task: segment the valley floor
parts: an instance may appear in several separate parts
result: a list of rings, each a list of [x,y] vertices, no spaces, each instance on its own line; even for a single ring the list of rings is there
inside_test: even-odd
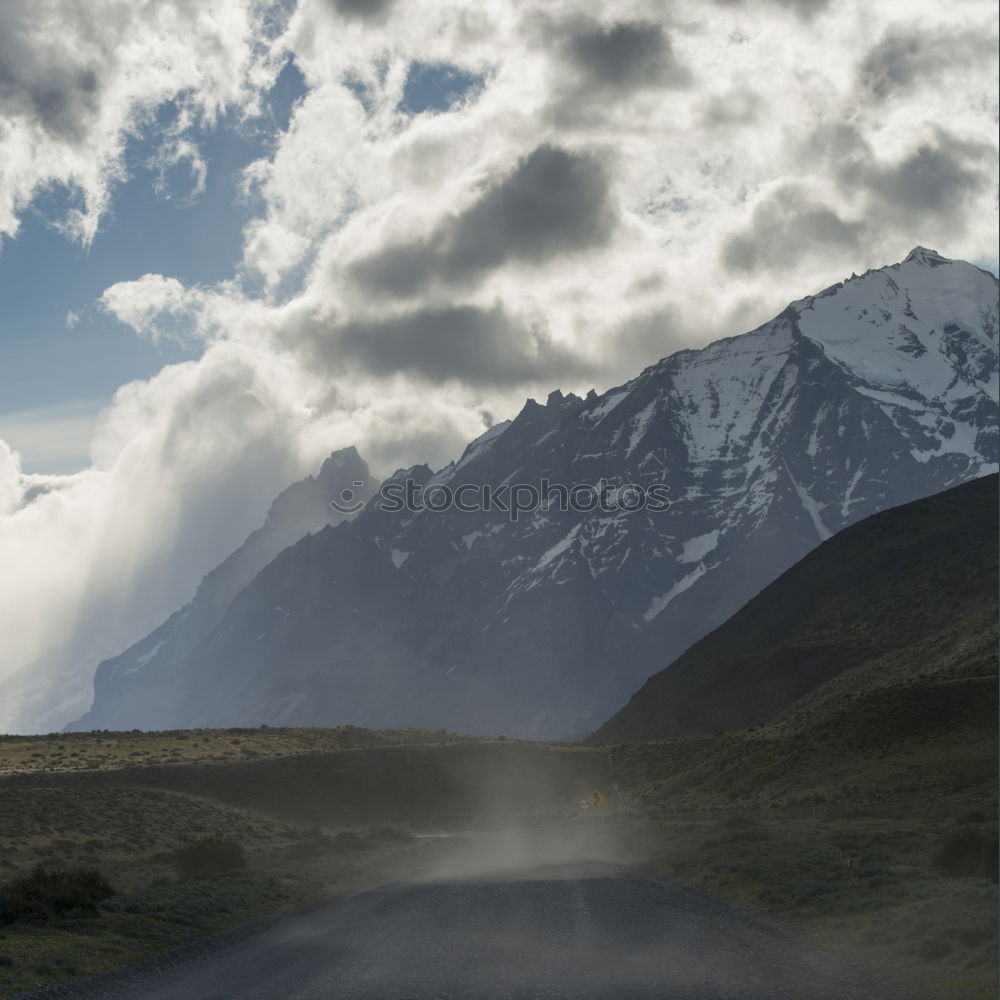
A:
[[[932,752],[907,745],[856,760],[766,726],[756,731],[612,748],[469,741],[446,734],[406,734],[215,731],[184,734],[85,734],[0,739],[0,893],[40,863],[53,868],[99,867],[116,892],[89,911],[55,913],[45,923],[22,919],[0,925],[0,995],[7,996],[195,945],[215,932],[424,870],[436,878],[480,878],[486,868],[600,860],[647,869],[743,909],[855,965],[895,981],[918,997],[975,1000],[996,993],[996,874],[985,859],[995,855],[996,813],[989,734]],[[207,838],[228,838],[243,847],[245,867],[194,879],[177,868],[177,851]],[[499,830],[492,848],[469,855],[467,838],[438,834]],[[173,745],[197,749],[228,746],[199,761],[169,762]],[[601,812],[580,810],[579,801],[596,789],[609,797]],[[84,761],[107,757],[100,767],[63,766],[74,752]],[[858,780],[883,794],[858,795]]]

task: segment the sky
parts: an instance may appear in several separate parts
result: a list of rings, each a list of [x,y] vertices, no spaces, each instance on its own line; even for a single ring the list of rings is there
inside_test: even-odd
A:
[[[199,580],[260,522],[272,497],[338,447],[355,445],[378,475],[422,461],[440,467],[491,424],[516,414],[526,397],[615,386],[667,353],[752,329],[795,300],[852,274],[900,260],[918,243],[997,271],[997,11],[994,1],[710,0],[687,2],[548,0],[159,0],[9,0],[0,6],[0,603],[0,682],[72,668],[81,675],[143,635],[190,597]]]

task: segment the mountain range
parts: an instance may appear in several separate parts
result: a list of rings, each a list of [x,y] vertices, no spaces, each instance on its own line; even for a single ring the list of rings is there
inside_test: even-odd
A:
[[[772,320],[750,333],[668,356],[622,386],[584,398],[555,392],[472,442],[458,461],[434,473],[424,465],[398,471],[355,519],[308,534],[284,550],[181,640],[170,640],[179,618],[97,670],[93,709],[72,728],[161,728],[261,724],[444,728],[482,734],[565,739],[592,731],[654,674],[719,625],[821,542],[865,517],[996,471],[998,459],[997,279],[985,271],[918,246],[900,263],[867,272],[793,303]],[[515,517],[504,509],[398,509],[394,499],[405,490],[482,496],[487,486],[507,499],[516,488],[546,484],[604,491],[612,502],[591,508],[544,503]],[[629,497],[660,495],[668,488],[670,503],[629,508]]]

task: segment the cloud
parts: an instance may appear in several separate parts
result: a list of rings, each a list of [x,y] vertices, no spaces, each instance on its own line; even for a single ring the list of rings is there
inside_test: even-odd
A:
[[[377,22],[385,18],[392,10],[395,0],[328,0],[337,13],[342,17],[364,21]]]
[[[456,306],[440,309],[431,308],[374,322],[354,321],[342,328],[337,339],[330,346],[331,359],[348,357],[358,360],[369,374],[382,375],[406,372],[435,383],[457,380],[472,385],[515,385],[578,374],[586,368],[571,352],[555,347],[544,334],[516,322],[499,307],[482,309],[471,306]]]
[[[24,455],[30,456],[30,463],[24,462],[25,467],[34,466],[40,471],[57,472],[84,467],[88,461],[89,448],[96,422],[96,413],[100,406],[100,400],[82,399],[54,405],[0,413],[0,437]]]
[[[944,73],[950,72],[961,78],[967,78],[970,67],[978,64],[987,69],[996,59],[998,39],[993,25],[985,25],[979,30],[953,29],[921,30],[909,24],[893,24],[860,62],[858,73],[861,88],[880,102],[918,85],[932,84]]]
[[[996,174],[996,148],[976,139],[965,139],[940,122],[918,130],[910,128],[905,147],[887,156],[879,156],[877,148],[853,123],[820,127],[805,146],[805,154],[821,157],[827,165],[839,199],[863,207],[868,228],[921,224],[957,237],[972,218],[972,203],[981,199]]]
[[[205,191],[208,166],[196,144],[189,139],[175,138],[164,142],[160,149],[150,158],[147,165],[156,170],[154,189],[157,195],[162,198],[170,198],[170,187],[167,181],[167,174],[173,168],[187,163],[191,179],[191,189],[185,200],[190,203]]]
[[[21,504],[23,497],[23,489],[21,481],[20,456],[0,437],[0,516],[12,514]]]
[[[224,108],[251,109],[267,74],[260,74],[261,47],[254,40],[261,30],[259,5],[253,0],[215,0],[199,5],[182,0],[144,5],[124,3],[119,0],[90,0],[85,4],[8,0],[0,5],[0,175],[0,237],[16,235],[19,215],[37,193],[54,185],[66,186],[78,203],[60,223],[73,238],[89,244],[108,206],[113,187],[126,176],[124,154],[128,138],[150,122],[154,108],[171,99],[180,103],[185,123],[216,119]]]
[[[558,37],[571,65],[587,88],[623,92],[662,87],[686,87],[694,81],[691,72],[678,62],[673,52],[670,40],[663,25],[652,21],[627,21],[605,24],[580,18],[551,30]]]
[[[544,264],[555,258],[607,243],[613,231],[615,220],[607,170],[597,157],[544,144],[519,161],[511,172],[494,182],[468,209],[443,221],[428,238],[388,247],[351,265],[349,273],[364,289],[401,298],[416,295],[435,282],[457,286],[472,286],[493,270],[509,262]]]
[[[695,77],[675,51],[670,34],[660,19],[630,19],[602,21],[577,9],[557,16],[545,15],[538,19],[536,44],[550,54],[547,88],[550,100],[544,114],[558,130],[594,128],[604,120],[619,114],[634,101],[633,114],[668,92],[693,87]]]
[[[769,4],[787,9],[807,20],[827,10],[830,5],[830,0],[714,0],[718,5],[752,9],[765,7]]]
[[[55,67],[43,74],[30,64],[20,65],[9,57],[0,61],[0,101],[4,102],[8,112],[26,118],[34,118],[44,131],[57,136],[80,140],[84,132],[87,120],[97,112],[96,94],[98,85],[97,72],[91,68]],[[15,19],[18,12],[14,11],[11,20]]]
[[[749,226],[727,238],[722,247],[721,262],[731,272],[755,273],[763,270],[777,271],[793,265],[805,256],[821,256],[829,252],[832,247],[853,249],[857,247],[863,231],[861,224],[844,220],[830,207],[811,197],[797,185],[785,185],[772,192],[755,207]]]
[[[995,159],[994,151],[982,143],[963,142],[940,127],[931,141],[923,143],[898,163],[885,166],[873,164],[850,174],[861,178],[871,193],[873,206],[883,217],[894,216],[900,219],[920,219],[926,222],[946,223],[958,230],[968,208],[989,181],[990,169]]]
[[[930,227],[935,233],[962,236],[970,210],[988,183],[995,152],[983,143],[962,141],[938,125],[929,138],[893,162],[880,162],[870,145],[853,126],[822,128],[807,146],[830,160],[837,191],[827,196],[840,203],[838,209],[808,193],[800,184],[786,184],[774,189],[756,203],[748,225],[726,238],[721,250],[721,262],[730,272],[748,274],[785,269],[810,256],[822,256],[832,248],[853,251],[878,240],[886,231],[903,231],[912,234],[900,242],[919,242],[916,238]]]
[[[105,290],[100,299],[101,305],[121,322],[133,328],[136,333],[153,341],[170,338],[176,335],[177,321],[191,314],[193,307],[192,294],[176,279],[156,274],[147,274],[135,280],[119,282]]]
[[[757,94],[745,88],[735,89],[725,93],[709,96],[701,110],[701,123],[710,128],[723,128],[727,129],[754,124],[762,111],[761,102]]]

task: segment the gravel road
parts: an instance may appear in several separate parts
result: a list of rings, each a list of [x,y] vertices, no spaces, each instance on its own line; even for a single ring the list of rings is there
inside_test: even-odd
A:
[[[499,877],[445,881],[416,881],[386,886],[290,919],[176,963],[118,974],[97,983],[60,990],[58,996],[105,1000],[440,1000],[724,1000],[906,1000],[907,995],[715,900],[675,883],[659,883],[637,870],[603,864],[552,866]]]

